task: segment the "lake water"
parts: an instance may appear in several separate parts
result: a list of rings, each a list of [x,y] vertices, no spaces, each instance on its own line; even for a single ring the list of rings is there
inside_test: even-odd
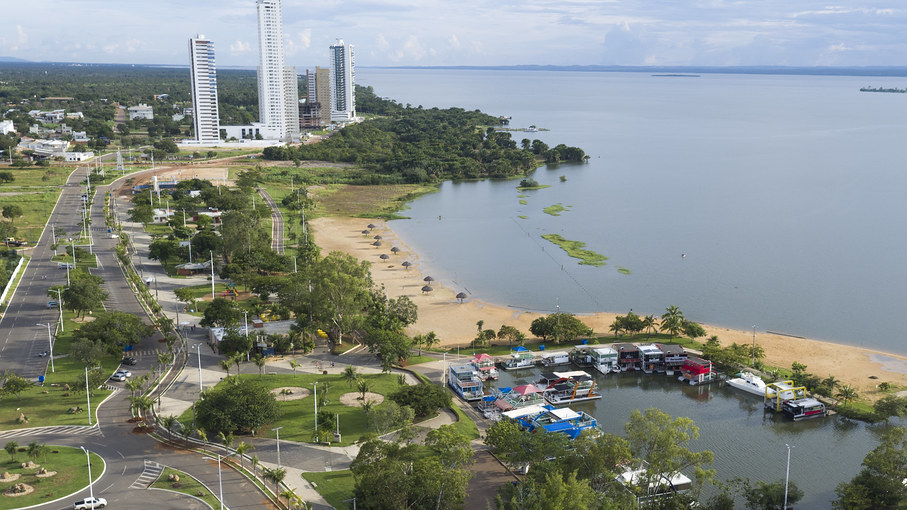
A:
[[[860,86],[904,87],[904,79],[890,78],[705,74],[699,77],[658,77],[642,73],[360,69],[356,80],[397,101],[430,107],[458,106],[512,117],[511,128],[534,125],[551,131],[512,134],[517,141],[527,138],[578,146],[591,156],[589,163],[539,168],[532,177],[552,187],[519,195],[515,181],[445,182],[438,193],[418,198],[404,214],[413,219],[391,222],[396,233],[421,256],[420,265],[442,283],[481,300],[535,310],[580,313],[605,311],[661,314],[668,305],[678,305],[689,319],[746,330],[751,328],[843,342],[907,354],[902,314],[907,298],[907,233],[901,201],[907,178],[901,167],[907,158],[907,94],[860,93]],[[607,267],[585,267],[539,236],[554,232],[609,257]],[[559,217],[541,210],[556,203],[568,207]]]

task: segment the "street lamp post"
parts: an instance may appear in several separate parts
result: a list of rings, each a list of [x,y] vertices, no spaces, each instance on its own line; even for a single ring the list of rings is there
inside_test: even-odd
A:
[[[38,326],[46,326],[47,328],[49,345],[50,349],[50,361],[51,365],[52,373],[55,373],[53,357],[53,340],[51,332],[51,325],[49,322],[45,324],[35,324]]]
[[[200,343],[196,345],[198,364],[198,368],[199,386],[200,394],[203,390],[202,379],[201,365],[200,350],[202,344]]]
[[[74,249],[74,242],[73,238],[70,237],[71,246],[73,259],[72,268],[72,269],[76,269],[76,257]]]
[[[277,449],[277,459],[278,469],[282,468],[281,467],[280,452],[280,447],[279,430],[283,427],[281,426],[282,427],[277,427],[273,429],[276,433]]]
[[[93,498],[93,487],[91,471],[91,466],[89,450],[88,450],[83,446],[79,446],[86,454],[87,462],[88,466],[89,484],[90,498],[94,499]]]
[[[318,437],[318,428],[317,415],[318,417],[317,410],[317,382],[313,383],[314,391],[315,416],[315,440],[317,443]]]
[[[752,366],[755,367],[755,343],[756,329],[756,325],[753,325],[753,336],[752,357]]]
[[[217,462],[218,460],[218,472],[219,488],[220,510],[224,510],[223,497],[222,479],[221,474],[221,456],[218,454]]]
[[[783,509],[785,510],[787,509],[788,493],[789,475],[790,469],[790,458],[792,446],[786,443],[787,451],[787,460],[785,482],[784,498]]]
[[[90,400],[90,394],[88,378],[87,367],[86,365],[85,370],[86,392],[87,403],[88,409],[88,415],[89,425],[92,425],[91,413]]]
[[[61,332],[65,332],[63,321],[62,306],[62,289],[54,289],[58,294],[58,299],[59,315],[60,319],[59,320],[60,324]],[[67,268],[67,277],[69,274]]]

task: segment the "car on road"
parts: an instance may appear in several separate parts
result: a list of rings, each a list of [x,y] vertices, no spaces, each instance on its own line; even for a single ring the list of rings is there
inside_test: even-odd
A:
[[[126,369],[118,369],[116,372],[116,373],[121,374],[127,378],[132,376],[132,372]]]
[[[52,301],[47,301],[47,303],[46,305],[48,309],[52,308],[56,308],[60,305],[59,304],[57,301],[50,300]]]
[[[127,377],[123,373],[119,372],[115,373],[109,377],[109,380],[113,381],[117,381],[121,382],[126,380]]]
[[[76,501],[73,505],[73,510],[91,510],[97,508],[104,508],[107,504],[106,498],[95,498],[91,497]]]
[[[58,266],[58,268],[63,269],[73,269],[73,264],[71,263],[59,263]]]
[[[137,364],[137,359],[134,357],[124,357],[121,362],[121,364],[125,365],[134,366]]]

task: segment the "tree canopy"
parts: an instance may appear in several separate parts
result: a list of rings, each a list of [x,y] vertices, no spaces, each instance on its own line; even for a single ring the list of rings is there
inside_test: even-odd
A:
[[[143,323],[140,318],[124,312],[114,310],[95,313],[95,320],[82,325],[74,334],[74,340],[85,339],[97,344],[104,346],[108,353],[113,354],[122,353],[124,346],[137,344],[144,338],[151,335],[154,331],[152,327]]]
[[[280,416],[280,408],[275,398],[266,387],[254,380],[241,378],[237,380],[235,376],[230,378],[228,384],[218,386],[204,393],[203,398],[196,403],[196,422],[210,434],[252,433],[264,425],[272,422]]]

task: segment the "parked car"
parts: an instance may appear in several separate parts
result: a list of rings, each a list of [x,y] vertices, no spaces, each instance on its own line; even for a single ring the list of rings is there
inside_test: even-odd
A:
[[[124,357],[121,362],[121,364],[125,365],[134,366],[137,364],[137,359],[133,357]]]
[[[92,510],[96,508],[104,508],[107,504],[106,498],[85,498],[85,499],[74,502],[73,509],[76,510]]]
[[[58,263],[58,268],[63,269],[73,269],[73,265],[72,263],[68,263],[60,262],[62,263]]]
[[[121,374],[127,378],[132,376],[132,372],[126,369],[120,369],[115,373],[120,374]]]
[[[113,381],[117,381],[121,382],[126,380],[126,375],[120,372],[117,372],[115,373],[109,377],[109,380]]]
[[[59,305],[60,304],[56,301],[52,300],[51,301],[47,301],[47,303],[46,305],[48,309],[53,308],[57,308]]]

